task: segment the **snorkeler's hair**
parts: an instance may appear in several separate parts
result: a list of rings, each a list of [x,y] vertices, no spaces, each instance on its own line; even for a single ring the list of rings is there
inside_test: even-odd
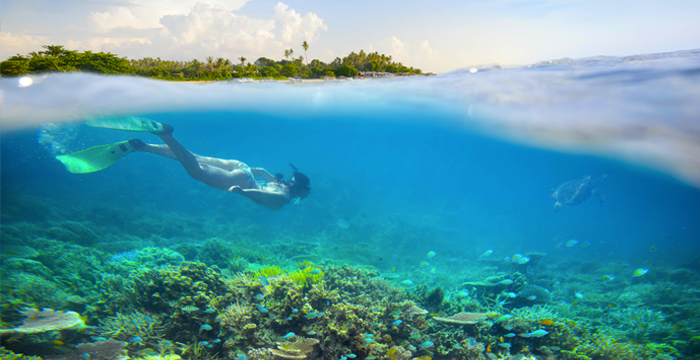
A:
[[[293,197],[301,197],[302,193],[304,197],[308,196],[311,189],[310,186],[310,182],[309,178],[305,175],[297,171],[293,171],[293,181],[290,182],[290,195]]]

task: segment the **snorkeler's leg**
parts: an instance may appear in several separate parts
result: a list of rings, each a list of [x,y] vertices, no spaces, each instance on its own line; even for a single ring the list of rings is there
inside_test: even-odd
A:
[[[201,180],[204,174],[202,168],[197,160],[196,156],[188,150],[172,136],[172,127],[166,124],[163,124],[164,127],[168,127],[170,131],[156,134],[168,147],[176,158],[183,166],[189,175],[197,180]]]

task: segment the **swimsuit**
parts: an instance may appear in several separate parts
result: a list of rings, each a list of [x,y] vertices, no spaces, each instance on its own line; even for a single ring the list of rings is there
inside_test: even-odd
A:
[[[253,174],[250,168],[246,163],[240,162],[238,168],[244,171],[248,180],[248,182],[246,186],[247,189],[257,189],[260,187],[256,180],[255,179]]]

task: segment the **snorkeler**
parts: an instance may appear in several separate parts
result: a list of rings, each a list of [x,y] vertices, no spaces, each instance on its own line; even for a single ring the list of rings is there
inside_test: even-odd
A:
[[[135,151],[148,152],[179,161],[192,178],[212,187],[243,195],[251,200],[272,210],[278,210],[293,201],[306,198],[310,192],[310,182],[307,176],[299,172],[297,168],[290,163],[294,171],[292,179],[288,182],[284,180],[281,174],[273,175],[263,168],[252,168],[242,162],[201,156],[191,153],[172,136],[173,126],[142,118],[128,117],[130,118],[87,120],[89,126],[132,131],[148,131],[159,137],[166,145],[155,145],[147,144],[137,138],[112,144],[97,146],[75,153],[56,156],[70,172],[80,174],[98,171],[110,166],[123,156]],[[256,175],[265,181],[263,186],[255,179]]]

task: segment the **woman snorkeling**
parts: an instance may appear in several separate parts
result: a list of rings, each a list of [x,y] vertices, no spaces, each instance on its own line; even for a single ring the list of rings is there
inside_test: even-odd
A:
[[[56,156],[71,173],[87,173],[101,170],[111,165],[120,158],[134,151],[148,152],[179,161],[191,177],[211,187],[243,195],[251,200],[272,210],[278,210],[293,201],[306,198],[310,192],[310,182],[307,176],[299,172],[297,168],[290,163],[294,171],[290,181],[286,182],[280,174],[273,176],[263,168],[252,168],[240,161],[200,156],[189,151],[172,136],[173,126],[142,118],[131,117],[118,119],[102,119],[86,121],[89,126],[132,131],[148,131],[158,136],[166,145],[155,145],[147,144],[137,138],[112,144],[98,146],[74,153]],[[265,180],[264,186],[256,180],[256,176]]]

